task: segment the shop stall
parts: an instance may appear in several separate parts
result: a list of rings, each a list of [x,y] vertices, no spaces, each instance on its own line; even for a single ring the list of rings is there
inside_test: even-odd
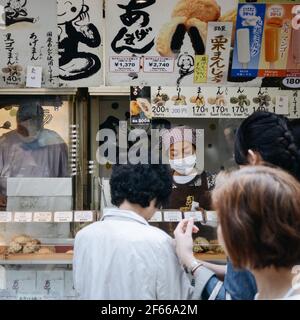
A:
[[[202,180],[194,189],[176,196],[179,201],[174,201],[154,215],[150,223],[172,235],[177,223],[185,218],[193,217],[200,231],[194,236],[194,253],[197,258],[218,263],[226,263],[226,255],[217,240],[217,216],[209,203],[195,198],[195,194],[208,194],[213,188],[215,176],[222,170],[236,168],[233,153],[235,132],[242,120],[257,111],[268,111],[294,119],[300,117],[300,79],[298,37],[299,32],[300,2],[292,1],[239,1],[235,0],[187,1],[92,0],[72,1],[33,0],[13,5],[11,1],[0,1],[0,12],[4,12],[5,19],[0,20],[0,238],[0,299],[76,299],[72,275],[73,246],[76,233],[88,224],[99,221],[105,209],[111,207],[109,181],[114,161],[106,154],[99,162],[101,145],[105,142],[99,132],[104,129],[126,137],[135,129],[142,129],[150,140],[152,129],[169,129],[180,126],[187,126],[200,131],[199,153],[204,166],[198,170]]]

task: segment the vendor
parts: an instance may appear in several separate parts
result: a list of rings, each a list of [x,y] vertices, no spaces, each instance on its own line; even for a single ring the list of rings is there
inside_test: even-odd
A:
[[[17,129],[3,135],[0,140],[0,207],[6,208],[6,178],[11,177],[64,177],[68,177],[68,151],[67,146],[63,139],[54,131],[44,128],[44,109],[38,104],[24,104],[19,107],[16,117],[17,125]]]
[[[164,147],[169,156],[169,162],[173,172],[173,189],[168,207],[168,209],[177,209],[183,211],[209,210],[211,205],[210,198],[210,192],[214,186],[215,176],[203,170],[197,169],[196,140],[196,130],[185,126],[180,126],[164,132],[162,137]]]

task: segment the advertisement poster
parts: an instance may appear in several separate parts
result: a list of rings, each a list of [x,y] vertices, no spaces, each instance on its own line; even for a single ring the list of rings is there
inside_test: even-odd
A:
[[[148,124],[150,123],[152,118],[151,103],[151,87],[147,86],[135,86],[130,88],[130,114],[131,124],[134,125],[143,125]]]
[[[103,38],[102,34],[103,28],[103,14],[102,1],[94,0],[73,0],[69,1],[61,0],[57,0],[57,17],[59,45],[59,78],[60,86],[75,87],[93,87],[100,86],[103,82]]]
[[[264,34],[262,41],[262,46],[259,71],[259,76],[264,77],[272,76],[273,77],[284,77],[289,74],[289,69],[293,69],[297,75],[296,69],[298,69],[297,62],[300,58],[299,44],[297,48],[297,34],[299,34],[300,24],[297,30],[292,28],[293,13],[296,6],[288,4],[275,5],[271,4],[266,4],[266,10]],[[299,8],[300,13],[300,5]]]
[[[233,45],[231,41],[230,28],[236,25],[236,18],[237,0],[204,0],[167,0],[161,1],[157,0],[143,1],[138,2],[133,0],[108,0],[106,4],[106,55],[107,59],[106,68],[106,85],[157,85],[158,77],[161,85],[184,86],[198,86],[194,83],[195,75],[195,56],[208,55],[208,78],[211,83],[222,83],[225,79],[229,52]]]
[[[232,69],[232,77],[258,77],[259,61],[260,57],[263,33],[264,28],[265,6],[264,4],[254,4],[239,4],[238,8],[236,30],[234,51]]]
[[[42,82],[39,84],[44,87],[58,87],[59,83],[58,74],[59,74],[58,61],[57,34],[57,0],[28,0],[20,1],[0,0],[0,5],[5,10],[5,25],[3,25],[3,20],[0,30],[0,87],[25,87],[27,74],[30,67],[38,67],[42,68]]]
[[[152,108],[153,118],[245,118],[257,111],[267,111],[287,116],[291,118],[300,118],[300,97],[297,90],[293,91],[283,91],[277,88],[238,87],[186,87],[182,88],[174,87],[160,87],[151,87],[152,97]]]

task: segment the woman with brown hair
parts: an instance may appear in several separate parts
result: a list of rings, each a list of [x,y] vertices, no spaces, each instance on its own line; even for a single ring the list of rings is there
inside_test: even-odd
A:
[[[247,167],[229,174],[219,176],[212,198],[214,207],[218,214],[219,219],[218,236],[220,242],[224,247],[234,266],[239,269],[249,269],[255,277],[258,289],[257,299],[287,299],[300,300],[300,283],[295,281],[295,275],[292,271],[300,262],[300,185],[295,178],[282,170],[268,167],[259,166],[257,167]]]

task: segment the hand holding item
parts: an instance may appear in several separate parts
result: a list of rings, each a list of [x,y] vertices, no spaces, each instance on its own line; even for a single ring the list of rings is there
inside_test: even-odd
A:
[[[180,260],[183,265],[188,266],[195,260],[193,253],[193,240],[192,235],[193,233],[197,233],[199,230],[194,224],[193,218],[188,220],[186,219],[179,223],[174,232],[176,244],[176,252]]]

